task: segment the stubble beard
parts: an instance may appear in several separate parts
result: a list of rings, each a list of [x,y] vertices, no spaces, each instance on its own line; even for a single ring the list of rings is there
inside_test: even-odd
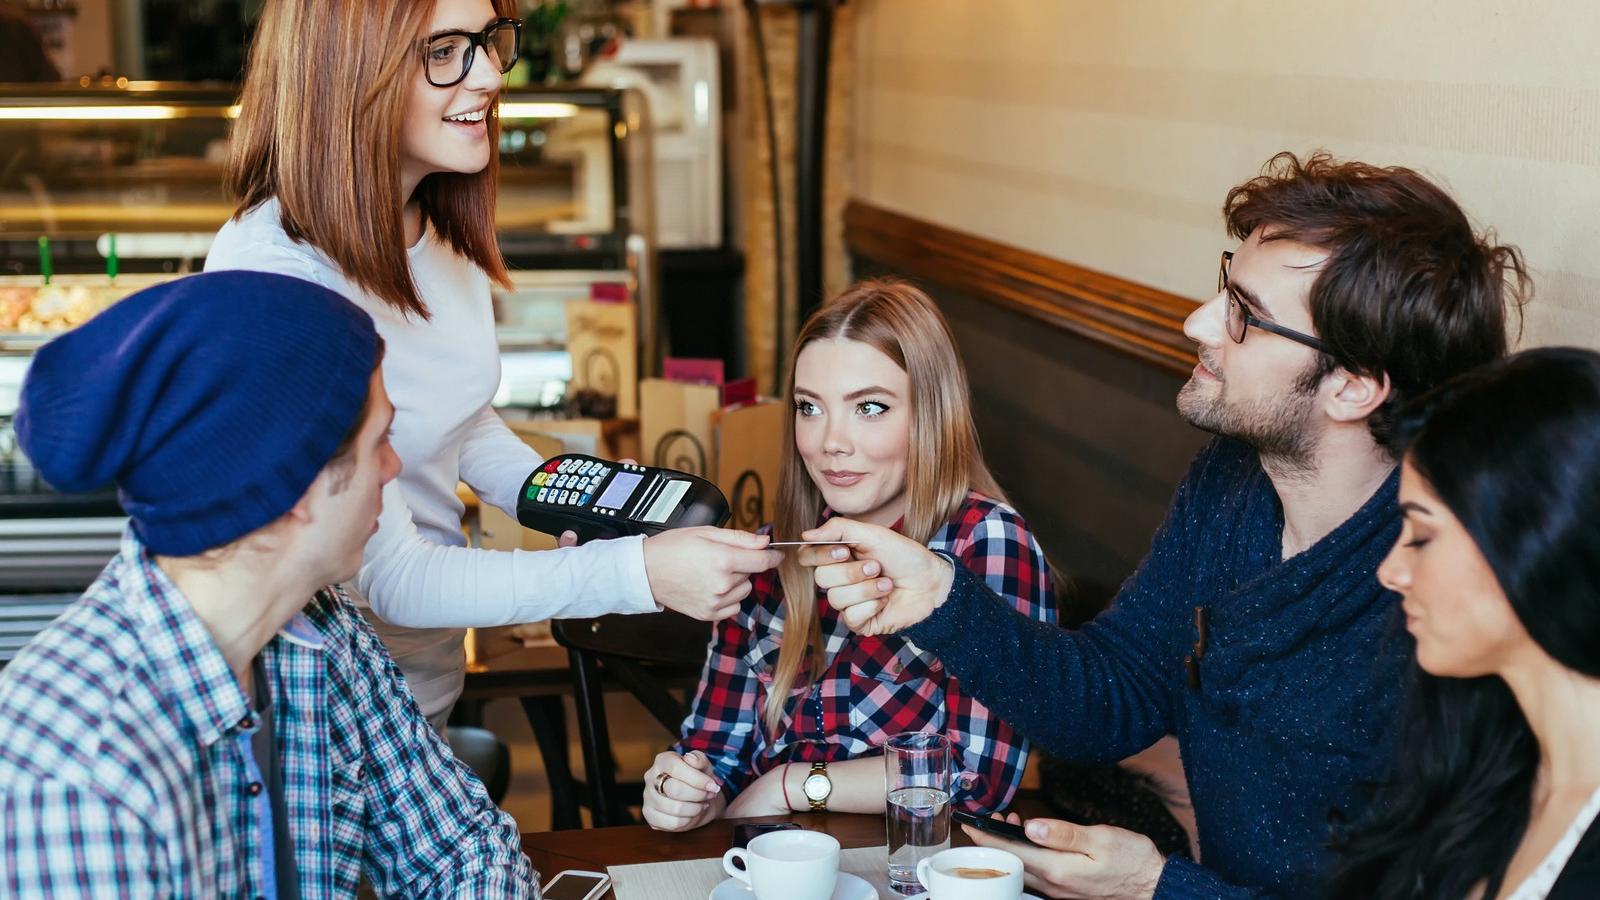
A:
[[[1308,475],[1315,472],[1316,441],[1312,423],[1317,385],[1304,376],[1297,378],[1289,391],[1277,397],[1246,401],[1229,401],[1226,396],[1226,381],[1213,363],[1202,356],[1202,363],[1219,379],[1214,383],[1202,383],[1192,376],[1177,396],[1177,411],[1189,424],[1208,432],[1247,443],[1257,450],[1264,466],[1276,475]]]

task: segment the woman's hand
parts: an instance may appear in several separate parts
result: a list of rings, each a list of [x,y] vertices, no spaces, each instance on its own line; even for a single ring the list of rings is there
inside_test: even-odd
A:
[[[718,817],[726,805],[719,783],[712,775],[709,761],[701,751],[694,751],[682,756],[671,751],[659,753],[644,775],[643,814],[646,823],[658,830],[678,832],[697,828]]]
[[[727,806],[726,815],[730,818],[744,818],[779,815],[784,815],[793,812],[784,797],[783,782],[788,765],[783,765],[760,776]],[[799,794],[799,785],[790,787],[792,792]]]

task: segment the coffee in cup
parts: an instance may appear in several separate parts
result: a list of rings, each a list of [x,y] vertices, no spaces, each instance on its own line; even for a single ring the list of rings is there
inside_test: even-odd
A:
[[[1003,870],[983,867],[958,866],[949,870],[949,874],[965,879],[982,879],[1004,877],[1011,873]]]
[[[980,847],[963,847],[943,851],[919,863],[917,873],[919,880],[928,891],[931,900],[1019,900],[1023,891],[1023,864],[1017,856],[1004,850]]]
[[[787,830],[763,834],[751,840],[746,848],[731,848],[723,856],[723,866],[729,876],[748,885],[758,900],[829,900],[835,890],[838,874],[840,846],[836,839],[824,833],[804,830]]]

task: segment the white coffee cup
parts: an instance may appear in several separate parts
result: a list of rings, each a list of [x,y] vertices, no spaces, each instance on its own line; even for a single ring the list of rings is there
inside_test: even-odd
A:
[[[743,882],[753,890],[756,900],[829,900],[834,892],[838,875],[840,845],[836,839],[824,833],[804,830],[787,830],[763,834],[751,840],[746,848],[731,848],[723,856],[723,866],[729,876]],[[743,868],[735,868],[735,859],[743,863]]]
[[[1023,894],[1023,862],[1015,855],[1003,850],[980,847],[964,847],[946,850],[920,861],[917,867],[917,878],[928,891],[931,900],[1018,900]],[[984,878],[964,877],[956,873],[963,869],[1000,870],[1004,875]]]

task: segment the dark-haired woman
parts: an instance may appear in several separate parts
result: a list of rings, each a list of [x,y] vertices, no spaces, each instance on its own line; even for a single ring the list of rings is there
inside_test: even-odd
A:
[[[1585,349],[1532,350],[1456,380],[1418,403],[1401,427],[1411,438],[1399,485],[1404,531],[1378,573],[1384,585],[1403,595],[1407,629],[1416,638],[1418,667],[1403,724],[1397,766],[1364,820],[1342,844],[1343,859],[1330,888],[1335,897],[1544,900],[1600,897],[1600,648],[1600,356]]]

